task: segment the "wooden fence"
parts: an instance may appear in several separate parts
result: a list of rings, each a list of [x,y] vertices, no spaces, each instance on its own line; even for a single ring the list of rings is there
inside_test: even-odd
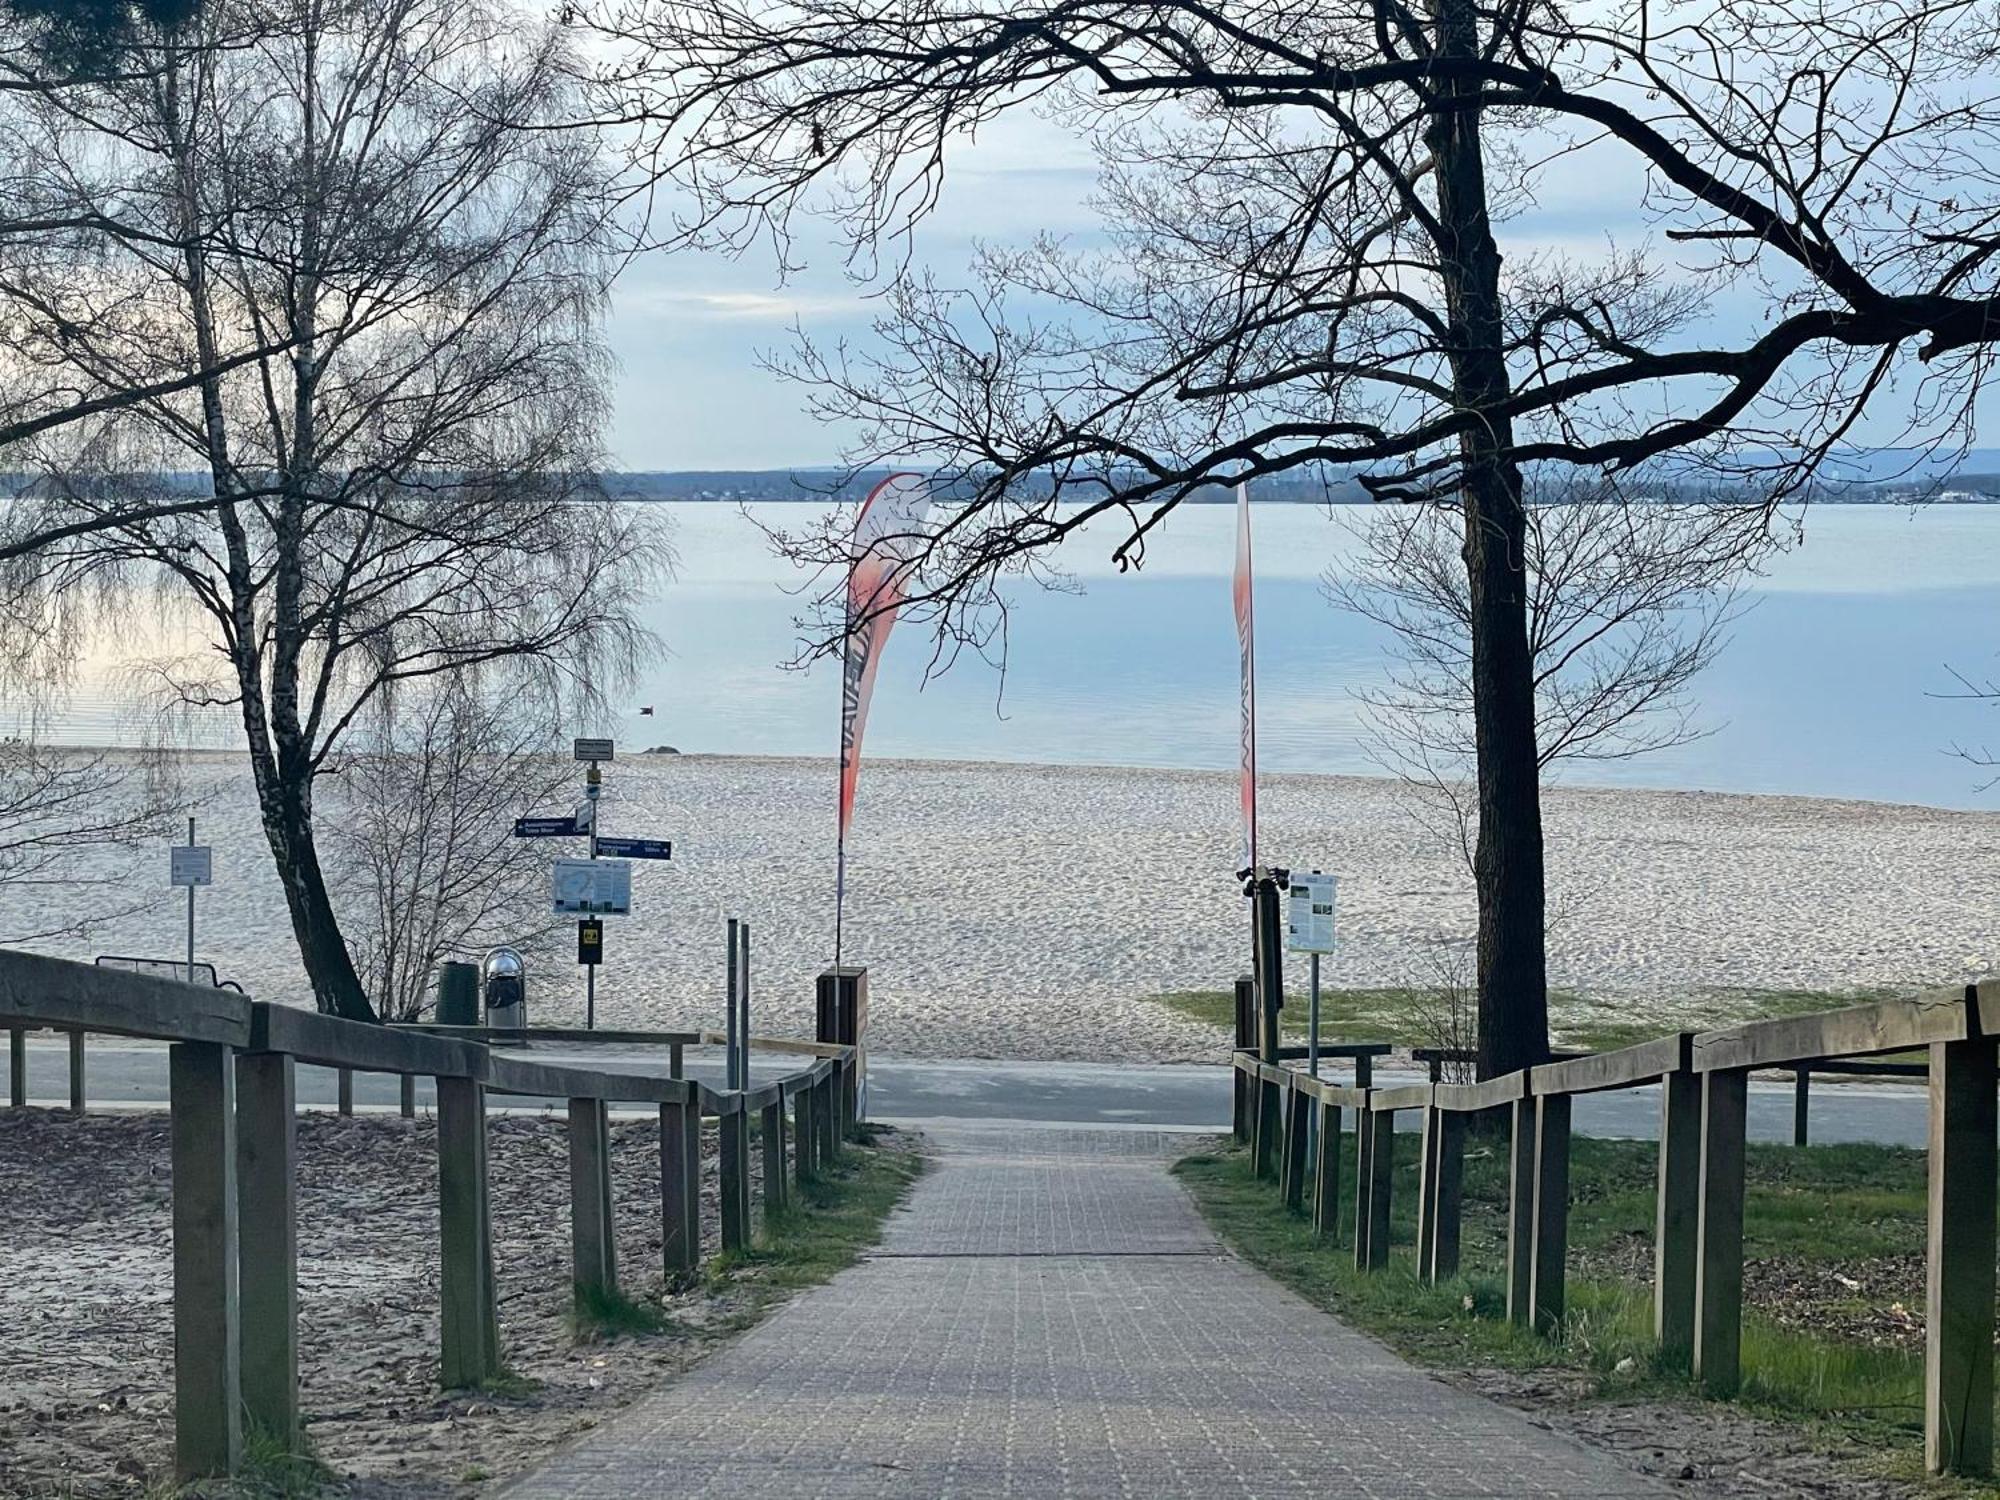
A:
[[[673,1056],[666,1073],[604,1071],[536,1062],[497,1043],[545,1039],[541,1033],[470,1028],[389,1028],[248,1000],[236,992],[0,949],[0,1027],[65,1029],[78,1041],[90,1031],[169,1042],[176,1472],[184,1480],[237,1472],[246,1421],[295,1448],[298,1437],[296,1064],[434,1079],[437,1101],[440,1226],[440,1377],[445,1388],[476,1385],[499,1372],[500,1344],[494,1292],[486,1128],[488,1094],[567,1100],[574,1282],[579,1303],[616,1288],[608,1123],[611,1103],[658,1107],[664,1270],[671,1280],[697,1271],[701,1244],[701,1121],[719,1121],[720,1240],[725,1251],[745,1248],[751,1239],[750,1119],[760,1120],[765,1213],[837,1156],[854,1123],[854,1047],[767,1039],[752,1044],[799,1057],[799,1069],[757,1088],[718,1091],[678,1076],[681,1045],[708,1040],[708,1034],[617,1034],[617,1039],[670,1042]],[[787,1139],[794,1144],[791,1184],[785,1169]]]
[[[1239,1084],[1257,1103],[1238,1112],[1237,1127],[1260,1177],[1276,1177],[1286,1206],[1302,1209],[1311,1178],[1315,1229],[1330,1242],[1338,1237],[1343,1119],[1354,1117],[1354,1263],[1367,1270],[1387,1264],[1395,1115],[1413,1109],[1422,1119],[1416,1259],[1418,1276],[1434,1282],[1458,1271],[1464,1133],[1472,1114],[1505,1110],[1511,1126],[1505,1283],[1509,1318],[1547,1332],[1563,1322],[1572,1100],[1582,1094],[1658,1084],[1662,1095],[1653,1282],[1655,1335],[1662,1350],[1712,1395],[1729,1396],[1740,1387],[1747,1082],[1753,1069],[1810,1070],[1851,1058],[1915,1049],[1928,1052],[1928,1222],[1924,1415],[1926,1463],[1932,1473],[1987,1474],[1993,1467],[1997,1123],[1996,1038],[2000,1038],[2000,980],[1905,999],[1666,1037],[1616,1051],[1573,1057],[1476,1084],[1423,1083],[1390,1087],[1342,1087],[1239,1049],[1233,1057]]]

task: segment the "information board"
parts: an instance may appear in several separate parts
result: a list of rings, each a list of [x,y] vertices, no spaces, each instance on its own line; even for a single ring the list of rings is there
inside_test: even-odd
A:
[[[1335,919],[1337,877],[1331,874],[1293,872],[1290,877],[1287,911],[1287,946],[1291,951],[1325,953],[1336,949]]]
[[[623,860],[558,859],[554,863],[552,883],[553,914],[559,915],[594,916],[630,915],[631,865]]]
[[[170,846],[170,884],[175,887],[207,886],[212,884],[212,846],[189,845],[185,846]]]

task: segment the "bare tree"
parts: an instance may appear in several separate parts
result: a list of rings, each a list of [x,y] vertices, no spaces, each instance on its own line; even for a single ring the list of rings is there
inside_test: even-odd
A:
[[[433,975],[441,961],[472,958],[495,944],[546,950],[556,927],[549,913],[547,853],[538,843],[513,837],[514,819],[547,810],[574,787],[573,766],[554,755],[560,726],[510,698],[481,693],[475,683],[449,679],[383,700],[360,744],[341,758],[331,797],[328,842],[335,900],[355,944],[361,980],[385,1020],[414,1021],[434,1003]]]
[[[547,128],[571,115],[560,39],[508,6],[476,0],[213,0],[181,25],[142,28],[124,77],[5,101],[0,150],[28,168],[23,189],[67,226],[13,255],[0,286],[0,357],[117,388],[149,388],[162,364],[205,373],[195,385],[44,436],[32,451],[45,486],[87,530],[33,554],[27,593],[58,610],[94,582],[115,601],[150,587],[206,635],[206,655],[168,666],[164,681],[181,704],[229,706],[240,717],[259,804],[307,974],[321,1008],[360,1018],[374,1015],[340,931],[319,856],[313,789],[357,721],[399,685],[475,671],[545,705],[586,698],[627,669],[643,636],[634,614],[665,554],[646,514],[605,504],[595,476],[606,366],[599,326],[611,241],[597,147],[589,134]],[[161,496],[162,474],[198,471],[210,503],[177,514],[131,519],[133,495]]]
[[[1138,566],[1152,531],[1192,492],[1305,466],[1336,466],[1383,499],[1451,506],[1461,513],[1476,761],[1481,1073],[1537,1062],[1547,1051],[1543,860],[1523,475],[1535,464],[1659,477],[1653,459],[1755,479],[1767,505],[1794,491],[1898,375],[1922,388],[1911,409],[1944,441],[1962,439],[2000,327],[1989,145],[1999,124],[1987,10],[1973,0],[1869,0],[1858,9],[1716,0],[1697,21],[1660,20],[1639,0],[1593,11],[1508,0],[1214,5],[1183,0],[1054,0],[994,9],[976,0],[815,1],[779,8],[754,0],[625,0],[597,11],[594,24],[630,49],[608,76],[625,115],[648,124],[642,167],[686,184],[693,237],[737,243],[768,233],[785,250],[794,213],[828,205],[862,260],[930,210],[955,141],[1002,114],[1031,105],[1072,123],[1105,151],[1108,250],[1081,254],[1048,244],[986,255],[962,288],[905,274],[868,349],[804,347],[794,365],[828,416],[859,424],[858,456],[938,469],[963,499],[926,531],[914,607],[950,642],[990,640],[997,580],[1107,513],[1124,529],[1113,556]],[[1623,176],[1680,250],[1671,268],[1624,249],[1592,258],[1500,253],[1501,227],[1552,172]],[[847,539],[831,532],[794,538],[794,554],[839,573]],[[1709,315],[1724,290],[1762,296],[1763,315],[1721,323]]]
[[[1537,715],[1535,744],[1544,779],[1558,763],[1630,759],[1700,737],[1689,693],[1694,680],[1720,649],[1737,608],[1739,584],[1756,560],[1740,516],[1727,504],[1626,504],[1600,494],[1575,493],[1529,506],[1524,557]],[[1356,690],[1369,709],[1371,752],[1383,767],[1413,788],[1437,832],[1473,866],[1477,839],[1470,615],[1459,513],[1428,507],[1367,512],[1351,529],[1359,546],[1352,562],[1326,574],[1322,587],[1331,601],[1386,628],[1396,641],[1397,660],[1383,686]]]
[[[155,754],[50,748],[30,734],[0,737],[0,911],[5,914],[0,940],[9,943],[87,936],[95,926],[156,906],[160,896],[131,897],[138,859],[157,856],[174,831],[174,817],[185,805],[171,759]]]

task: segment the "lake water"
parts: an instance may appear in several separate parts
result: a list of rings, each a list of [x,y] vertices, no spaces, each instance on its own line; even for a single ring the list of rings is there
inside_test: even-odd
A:
[[[2000,507],[1825,507],[1806,515],[1804,543],[1772,560],[1717,662],[1695,684],[1704,739],[1632,761],[1586,765],[1562,773],[1568,781],[1851,797],[1963,807],[2000,807],[2000,793],[1980,790],[1989,775],[1949,754],[1955,744],[2000,746],[2000,710],[1947,697],[1957,688],[1948,668],[1992,677],[2000,667]],[[868,755],[1228,769],[1236,756],[1236,652],[1228,584],[1234,520],[1229,506],[1195,506],[1170,517],[1141,574],[1115,575],[1105,562],[1112,538],[1076,540],[1063,555],[1081,591],[1051,594],[1025,582],[1014,587],[1007,676],[971,659],[925,683],[928,643],[919,629],[898,629],[880,671],[866,739]],[[667,743],[687,752],[831,755],[837,730],[838,676],[831,663],[785,671],[797,648],[800,576],[775,557],[756,523],[730,505],[670,505],[681,569],[648,614],[666,646],[611,724],[622,750]],[[1261,764],[1268,770],[1371,773],[1359,689],[1381,682],[1387,658],[1382,630],[1327,603],[1320,579],[1350,554],[1357,510],[1271,505],[1255,511]],[[56,723],[61,738],[99,742],[131,739],[131,715],[117,697],[86,680]],[[759,513],[778,524],[802,524],[811,507],[778,506]]]

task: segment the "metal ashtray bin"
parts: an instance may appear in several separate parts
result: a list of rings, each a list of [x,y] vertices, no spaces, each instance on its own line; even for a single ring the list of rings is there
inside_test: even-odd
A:
[[[481,963],[481,979],[484,996],[486,1023],[489,1027],[521,1029],[527,1025],[525,986],[525,963],[520,953],[512,948],[500,947],[489,951]]]

